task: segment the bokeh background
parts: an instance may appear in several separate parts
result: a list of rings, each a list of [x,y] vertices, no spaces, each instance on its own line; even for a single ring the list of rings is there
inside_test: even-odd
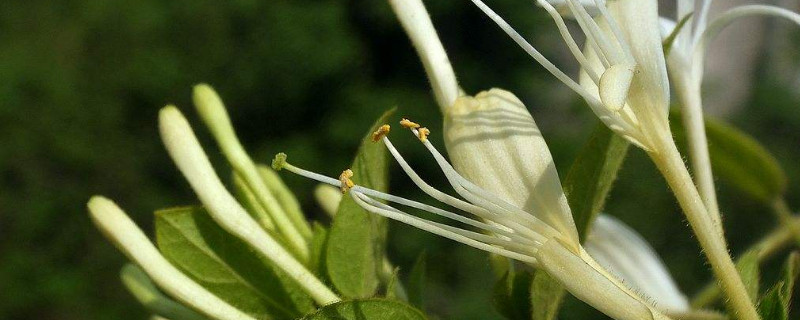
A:
[[[336,174],[349,164],[362,135],[376,117],[390,107],[432,128],[434,142],[440,144],[441,118],[430,94],[422,67],[385,1],[366,0],[100,1],[9,1],[0,6],[0,319],[144,319],[146,314],[118,282],[118,271],[125,259],[91,225],[84,204],[93,193],[114,198],[146,230],[151,231],[153,209],[197,202],[160,144],[156,123],[158,108],[175,102],[190,118],[221,174],[229,171],[193,110],[190,100],[191,86],[201,81],[214,85],[225,100],[242,141],[256,159],[266,162],[277,152],[288,152],[296,162],[316,171]],[[710,110],[758,138],[777,157],[789,176],[788,200],[791,208],[800,208],[800,34],[783,22],[752,19],[725,33],[711,53],[707,90]],[[551,148],[562,176],[597,121],[584,104],[521,51],[467,1],[426,1],[464,89],[471,93],[497,86],[515,92],[530,108]],[[684,291],[692,295],[710,276],[694,239],[663,180],[642,152],[634,149],[627,160],[606,209],[640,231],[660,253]],[[392,224],[389,256],[406,271],[423,249],[429,254],[429,312],[445,319],[500,319],[490,304],[493,281],[485,254],[398,224]],[[732,252],[738,253],[775,225],[774,215],[764,206],[719,181],[718,186]],[[551,21],[529,1],[497,0],[489,2],[549,57],[569,70],[575,70]],[[414,139],[398,135],[395,142],[421,174],[444,186],[442,176]],[[310,196],[314,183],[286,175],[311,219],[325,220]],[[392,190],[401,195],[419,198],[419,194],[394,166]],[[562,309],[563,320],[597,314],[574,299]],[[770,281],[778,260],[767,264],[764,278]],[[787,1],[788,8],[798,10],[798,1]]]

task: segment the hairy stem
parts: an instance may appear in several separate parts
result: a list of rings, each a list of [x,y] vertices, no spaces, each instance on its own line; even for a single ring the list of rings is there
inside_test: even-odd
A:
[[[800,216],[791,216],[788,223],[782,224],[765,236],[759,241],[746,250],[746,252],[754,251],[758,251],[758,261],[761,263],[769,259],[795,241],[792,230],[794,228],[800,228]],[[716,301],[720,295],[720,291],[716,282],[710,282],[703,287],[695,296],[691,302],[692,307],[696,309],[705,307]]]
[[[702,99],[698,82],[697,88],[692,87],[691,81],[676,81],[678,95],[682,103],[682,118],[686,134],[691,166],[699,193],[718,232],[724,236],[724,232],[721,221],[721,215],[717,199],[705,127],[702,106]]]
[[[669,135],[662,135],[655,142],[659,145],[649,154],[666,179],[684,212],[707,258],[715,275],[728,299],[728,303],[738,319],[747,320],[755,320],[759,317],[742,281],[728,252],[724,237],[719,233],[698,192],[675,144]]]

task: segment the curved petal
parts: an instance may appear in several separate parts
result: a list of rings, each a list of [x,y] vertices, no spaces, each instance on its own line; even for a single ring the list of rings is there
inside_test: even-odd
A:
[[[694,81],[700,81],[702,76],[705,54],[709,43],[726,27],[739,18],[760,15],[779,17],[787,19],[800,26],[800,15],[792,11],[778,7],[766,5],[747,5],[733,8],[721,14],[714,19],[700,36],[696,40],[695,48],[693,53],[692,74]]]
[[[653,299],[658,307],[666,311],[675,312],[685,312],[690,310],[689,302],[684,294],[680,291],[663,263],[651,246],[638,234],[619,220],[607,215],[600,215],[593,225],[585,245],[586,249],[591,256],[630,286],[647,296]]]

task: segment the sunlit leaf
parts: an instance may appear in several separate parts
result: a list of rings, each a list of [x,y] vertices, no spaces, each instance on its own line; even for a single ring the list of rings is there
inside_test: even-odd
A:
[[[378,269],[381,265],[384,252],[384,243],[386,232],[386,220],[370,213],[360,207],[348,195],[342,199],[333,221],[328,237],[326,253],[326,268],[330,279],[337,290],[346,297],[362,298],[373,296],[379,285]],[[394,110],[390,110],[380,117],[368,131],[361,144],[351,168],[355,175],[353,179],[356,184],[373,189],[385,191],[388,187],[387,154],[382,142],[371,142],[371,134],[379,126],[385,123]]]
[[[329,305],[321,308],[315,312],[302,318],[304,320],[423,320],[427,319],[423,313],[406,304],[396,300],[374,299],[364,299],[366,300],[345,301]]]
[[[736,267],[741,277],[750,298],[755,302],[758,298],[760,275],[758,255],[758,251],[756,250],[747,252],[737,260]]]
[[[155,223],[157,244],[161,252],[170,262],[195,281],[220,298],[237,308],[260,319],[293,319],[312,310],[314,306],[313,301],[281,270],[272,266],[242,241],[226,232],[214,222],[204,209],[197,207],[185,207],[157,211]]]
[[[785,307],[788,302],[785,302],[780,293],[783,286],[783,282],[779,282],[763,296],[758,306],[758,311],[763,320],[788,320],[788,309]]]
[[[788,310],[790,306],[790,302],[792,301],[792,295],[795,287],[795,283],[800,273],[800,252],[793,252],[788,257],[784,265],[781,275],[781,280],[783,281],[783,285],[779,293],[785,304],[785,308]]]

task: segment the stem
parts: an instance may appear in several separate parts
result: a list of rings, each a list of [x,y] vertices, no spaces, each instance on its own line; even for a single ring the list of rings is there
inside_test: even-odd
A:
[[[774,212],[778,217],[779,221],[782,226],[785,226],[797,243],[800,246],[800,225],[793,224],[792,221],[793,218],[792,213],[783,197],[774,200],[771,204]]]
[[[720,235],[724,236],[724,231],[721,221],[721,216],[717,198],[709,152],[702,107],[702,99],[699,86],[699,83],[682,79],[682,81],[676,81],[678,95],[683,105],[682,112],[682,118],[686,134],[692,170],[695,176],[695,181],[701,197],[716,228]]]
[[[650,154],[654,162],[666,179],[684,212],[711,266],[713,271],[728,299],[728,303],[738,319],[747,320],[755,320],[759,317],[742,281],[728,252],[724,237],[718,232],[713,220],[708,213],[674,142],[669,135],[659,135],[655,142],[656,146]]]
[[[770,258],[790,244],[794,240],[791,228],[800,228],[800,216],[792,216],[788,223],[779,226],[745,251],[751,251],[758,250],[758,262],[762,263]],[[691,301],[692,308],[697,309],[705,307],[709,305],[718,299],[720,293],[719,288],[714,281],[705,285],[701,291]]]

